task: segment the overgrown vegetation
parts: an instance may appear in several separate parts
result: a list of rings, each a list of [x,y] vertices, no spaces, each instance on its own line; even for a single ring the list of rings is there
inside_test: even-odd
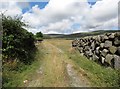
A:
[[[7,65],[6,63],[6,67],[4,64],[3,77],[3,87],[26,87],[26,83],[25,85],[23,81],[27,80],[30,81],[32,80],[30,79],[34,79],[36,72],[36,71],[40,66],[42,62],[43,54],[44,52],[42,50],[42,45],[40,44],[34,58],[35,59],[34,62],[33,61],[30,65],[26,65],[21,62],[17,63],[18,67],[19,65],[19,70],[10,70],[8,66]]]
[[[2,49],[3,57],[3,62],[6,62],[16,60],[14,59],[19,60],[25,63],[31,62],[30,61],[30,53],[35,49],[34,40],[35,42],[34,36],[33,34],[29,32],[25,29],[24,30],[23,26],[27,26],[22,22],[21,23],[21,18],[17,17],[11,18],[13,17],[7,16],[7,17],[3,15],[2,19],[3,33],[2,43],[3,43]]]
[[[13,18],[9,16],[2,15],[2,23],[3,29],[2,46],[2,54],[3,70],[3,86],[12,85],[11,83],[10,85],[11,81],[13,81],[16,77],[16,81],[17,79],[16,74],[18,74],[22,72],[23,72],[28,69],[28,65],[30,65],[34,59],[34,58],[36,54],[36,47],[34,43],[35,42],[35,38],[33,34],[32,33],[27,31],[27,30],[23,28],[28,25],[21,21],[22,18],[17,16]],[[19,84],[19,79],[18,82]]]

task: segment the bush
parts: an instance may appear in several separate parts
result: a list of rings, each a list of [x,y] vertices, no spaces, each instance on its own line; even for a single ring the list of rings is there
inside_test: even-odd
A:
[[[16,60],[16,59],[25,63],[28,63],[32,60],[30,60],[32,56],[30,55],[33,53],[30,53],[35,51],[35,47],[34,43],[35,39],[33,34],[29,32],[25,29],[24,30],[23,26],[26,26],[24,22],[22,22],[20,17],[17,17],[17,16],[13,18],[9,16],[6,16],[2,15],[2,19],[3,33],[2,42],[3,46],[2,47],[2,51],[3,63],[5,62],[12,61]]]

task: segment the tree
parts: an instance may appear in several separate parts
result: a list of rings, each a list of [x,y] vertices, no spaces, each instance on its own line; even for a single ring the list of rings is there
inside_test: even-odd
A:
[[[43,36],[44,35],[40,32],[37,32],[36,35],[37,38],[42,38]]]

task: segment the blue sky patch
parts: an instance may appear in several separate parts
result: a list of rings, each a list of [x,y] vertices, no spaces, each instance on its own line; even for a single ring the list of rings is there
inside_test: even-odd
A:
[[[38,5],[39,8],[41,9],[45,8],[45,6],[49,3],[47,2],[29,2],[29,7],[23,8],[22,11],[24,13],[30,10],[33,6]]]
[[[112,30],[119,30],[118,27],[112,27],[111,31]]]
[[[49,2],[27,2],[29,3],[29,7],[23,8],[22,11],[24,13],[30,10],[33,6],[38,5],[38,6],[40,9],[44,9],[45,7]],[[88,2],[91,6],[95,4],[98,0],[88,0]]]
[[[80,24],[78,23],[76,23],[72,25],[71,28],[75,29],[79,29],[80,28]]]
[[[97,2],[87,2],[91,5],[93,5]]]

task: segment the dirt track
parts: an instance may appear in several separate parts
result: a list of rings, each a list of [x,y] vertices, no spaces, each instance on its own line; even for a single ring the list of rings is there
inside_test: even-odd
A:
[[[38,70],[37,68],[35,75],[33,75],[33,78],[28,82],[29,83],[25,85],[28,87],[80,87],[89,86],[89,84],[88,80],[84,77],[81,75],[83,74],[79,72],[82,70],[77,70],[74,68],[78,67],[72,62],[64,51],[64,50],[59,48],[55,45],[50,42],[51,41],[43,41],[43,45],[44,51],[45,52],[42,62],[42,66],[41,64]],[[68,50],[72,49],[70,48],[68,49],[66,50]]]

